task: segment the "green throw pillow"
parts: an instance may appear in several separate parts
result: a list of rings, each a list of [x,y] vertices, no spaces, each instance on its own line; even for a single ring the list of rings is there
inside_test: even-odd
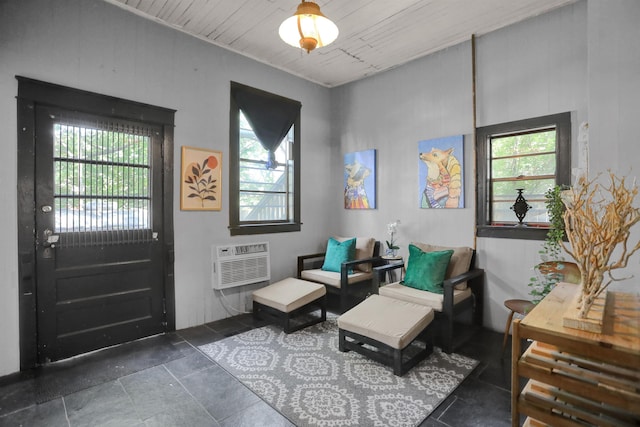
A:
[[[449,250],[430,252],[424,252],[418,247],[413,245],[409,245],[409,258],[405,278],[403,284],[410,287],[440,294],[443,294],[443,283],[449,262],[454,251]]]
[[[329,238],[327,249],[322,269],[323,271],[341,272],[341,264],[344,262],[355,260],[356,244],[356,238],[349,239],[341,242],[333,238]],[[352,269],[349,269],[349,275]]]

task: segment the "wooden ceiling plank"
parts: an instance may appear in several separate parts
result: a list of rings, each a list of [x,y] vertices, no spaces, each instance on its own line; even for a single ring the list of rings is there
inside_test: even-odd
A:
[[[266,15],[258,22],[253,25],[248,25],[245,31],[236,35],[235,39],[227,41],[229,45],[242,51],[253,51],[262,52],[270,57],[282,50],[283,46],[295,49],[284,43],[280,38],[277,31],[282,21],[282,15],[276,11],[272,10],[265,10]],[[265,27],[270,30],[265,31]]]
[[[192,13],[194,17],[189,22],[184,24],[184,29],[200,37],[204,36],[203,32],[205,28],[213,22],[216,23],[221,21],[224,16],[224,5],[228,5],[233,3],[223,0],[202,0],[197,3],[202,4],[201,8],[192,7],[193,11]]]
[[[179,25],[178,22],[180,18],[186,11],[190,9],[193,4],[194,0],[171,0],[173,4],[171,8],[166,8],[166,12],[162,14],[161,19],[162,19],[173,25]]]
[[[340,35],[332,45],[307,54],[282,42],[277,35],[279,24],[294,12],[299,0],[180,0],[103,0],[136,13],[249,57],[310,80],[331,87],[385,70],[470,39],[471,34],[480,35],[572,3],[578,0],[393,0],[316,0],[324,13],[339,26]]]
[[[142,12],[149,14],[149,10],[153,4],[155,0],[140,0],[137,5],[135,5],[131,4],[131,6]],[[125,3],[127,2],[122,2]]]
[[[278,8],[274,9],[273,5],[262,0],[245,0],[244,4],[238,3],[238,7],[231,13],[226,14],[226,18],[208,33],[207,37],[223,44],[232,43],[239,37],[252,31],[269,32],[276,32],[279,24],[272,29],[267,18],[274,15],[282,16],[282,11]],[[207,32],[209,28],[203,31]]]
[[[169,0],[154,0],[147,12],[150,15],[156,18],[158,18],[159,11],[163,9],[162,8],[166,6],[166,5]]]
[[[140,3],[140,0],[118,0],[125,4],[132,7],[137,9]]]
[[[233,18],[237,14],[247,13],[245,8],[243,13],[242,7],[245,3],[234,2],[233,6],[225,5],[224,13],[221,13],[216,21],[211,23],[203,28],[201,32],[204,36],[217,42],[216,37],[227,29],[232,26],[231,22],[238,22]]]

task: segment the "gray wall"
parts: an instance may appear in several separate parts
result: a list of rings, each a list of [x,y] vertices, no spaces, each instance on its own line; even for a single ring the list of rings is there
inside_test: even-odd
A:
[[[451,245],[476,245],[480,267],[486,268],[485,325],[496,330],[502,330],[508,313],[502,304],[506,298],[528,298],[528,281],[533,274],[532,266],[539,262],[540,241],[479,238],[474,240],[475,179],[472,102],[471,43],[467,42],[379,75],[335,89],[332,93],[334,116],[332,166],[335,174],[339,174],[340,157],[345,153],[370,148],[378,149],[379,210],[366,213],[343,211],[341,222],[345,230],[356,230],[357,235],[373,228],[384,239],[384,224],[395,218],[400,218],[399,240],[404,247],[400,254],[407,255],[406,245],[412,241]],[[572,113],[573,167],[578,167],[577,127],[584,121],[590,124],[590,153],[589,172],[591,176],[609,170],[629,177],[629,183],[636,177],[638,169],[636,165],[640,150],[635,123],[640,114],[640,49],[636,43],[640,36],[640,1],[618,0],[606,2],[583,1],[476,38],[477,90],[477,127],[567,111]],[[458,134],[465,134],[466,209],[445,211],[419,209],[415,200],[418,190],[417,141]],[[638,292],[637,279],[616,283],[613,289]],[[616,276],[621,277],[640,274],[637,254],[626,270]],[[636,229],[631,239],[639,240],[640,231]],[[338,197],[340,183],[336,181],[334,194]]]
[[[386,224],[396,219],[401,221],[397,235],[401,248],[400,255],[407,256],[407,246],[410,241],[428,241],[444,244],[473,246],[474,225],[473,146],[469,137],[473,131],[472,107],[470,43],[463,43],[388,72],[335,89],[332,94],[333,116],[335,126],[332,131],[335,147],[332,153],[332,176],[341,175],[342,157],[345,153],[377,148],[378,161],[377,178],[378,209],[374,211],[341,210],[343,233],[350,231],[358,235],[372,233],[382,241],[386,240]],[[465,134],[465,208],[441,212],[419,209],[418,141],[432,138]],[[336,182],[332,192],[335,204],[339,207],[342,182]]]
[[[99,0],[12,0],[0,2],[0,121],[5,130],[0,143],[5,161],[0,171],[0,200],[6,201],[5,208],[0,210],[0,221],[5,227],[4,243],[0,248],[0,326],[0,375],[19,370],[19,359],[16,188],[16,166],[17,150],[16,109],[17,81],[14,76],[19,75],[177,110],[175,122],[174,207],[176,255],[175,267],[176,323],[179,329],[238,314],[232,309],[226,310],[219,292],[211,290],[211,246],[233,242],[269,241],[272,247],[271,262],[273,281],[296,274],[296,254],[320,251],[329,231],[329,219],[323,212],[329,203],[328,188],[316,179],[319,175],[326,178],[329,169],[330,117],[330,94],[329,90],[126,12],[119,8]],[[228,229],[228,193],[229,95],[230,79],[235,81],[298,100],[302,103],[302,214],[303,232],[231,238]],[[180,148],[184,145],[223,151],[223,207],[221,212],[185,212],[179,210]],[[252,286],[225,290],[229,306],[244,310]]]
[[[235,314],[224,308],[220,295],[210,289],[210,246],[230,242],[266,240],[272,244],[272,280],[295,274],[295,255],[320,250],[328,234],[369,235],[385,240],[387,223],[397,218],[401,220],[398,239],[405,257],[410,240],[477,247],[479,264],[487,269],[485,325],[502,331],[507,314],[502,302],[508,298],[527,297],[531,266],[537,262],[540,242],[504,239],[474,239],[475,204],[471,68],[471,43],[466,42],[376,76],[331,91],[124,12],[99,0],[11,0],[0,3],[0,119],[5,130],[1,143],[6,161],[0,172],[0,200],[6,200],[6,209],[0,210],[0,222],[5,225],[5,243],[0,250],[0,336],[0,376],[19,369],[16,213],[16,74],[176,109],[174,184],[177,189],[181,145],[205,147],[224,151],[223,171],[228,171],[228,97],[229,79],[300,100],[303,104],[302,133],[302,232],[237,238],[229,238],[227,184],[224,188],[222,212],[180,212],[177,192],[174,197],[176,252],[176,309],[178,329]],[[574,146],[580,121],[590,122],[590,173],[611,170],[635,178],[640,148],[635,124],[640,116],[640,25],[640,3],[635,0],[584,1],[477,38],[477,126],[565,111],[572,111]],[[418,209],[417,141],[456,134],[465,134],[465,209],[444,211]],[[342,196],[342,166],[344,153],[374,148],[378,150],[378,210],[344,211]],[[228,292],[229,304],[243,309],[251,286]],[[640,275],[637,255],[624,274]],[[636,279],[623,283],[621,289],[637,291]]]

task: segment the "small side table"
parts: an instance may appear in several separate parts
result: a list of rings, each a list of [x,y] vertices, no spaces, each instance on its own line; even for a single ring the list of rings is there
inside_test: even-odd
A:
[[[505,300],[504,304],[510,311],[509,317],[508,317],[505,329],[502,348],[502,354],[504,355],[509,334],[511,323],[513,319],[514,313],[525,315],[535,306],[531,301],[519,299],[512,299],[508,300]]]
[[[387,265],[403,263],[403,257],[401,256],[390,256],[386,255],[381,257],[383,258],[383,259]],[[398,281],[402,278],[402,274],[401,273],[399,278],[396,278],[396,272],[395,270],[393,271],[389,271],[387,277],[388,283],[392,283]],[[402,268],[403,272],[404,272],[404,267]]]

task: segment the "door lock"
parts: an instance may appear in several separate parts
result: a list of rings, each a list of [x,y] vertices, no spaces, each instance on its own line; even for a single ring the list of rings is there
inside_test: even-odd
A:
[[[54,235],[52,231],[49,229],[45,229],[43,233],[43,237],[44,236],[42,245],[46,248],[55,248],[55,244],[57,243],[59,239],[59,235]]]

